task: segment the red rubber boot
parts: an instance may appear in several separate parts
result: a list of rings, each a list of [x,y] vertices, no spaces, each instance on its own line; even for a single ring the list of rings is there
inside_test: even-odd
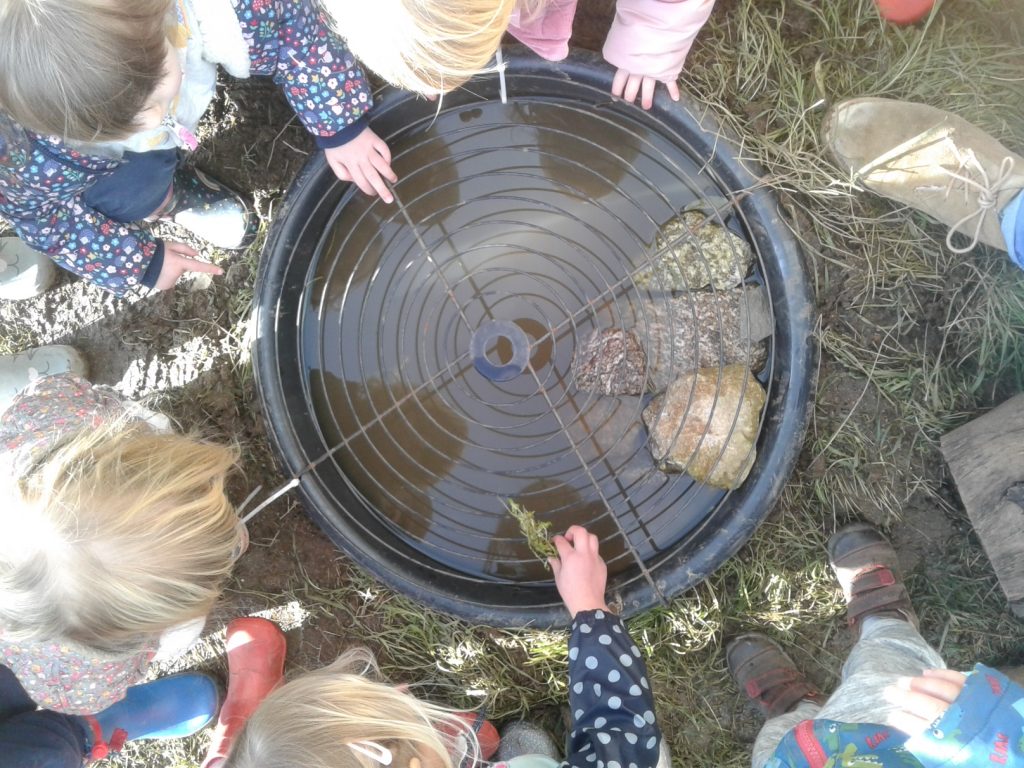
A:
[[[491,759],[498,749],[500,738],[497,730],[493,724],[477,712],[460,712],[455,715],[465,722],[468,727],[475,732],[480,748],[481,758],[486,761]]]
[[[227,627],[226,649],[229,673],[227,693],[213,735],[210,748],[201,768],[215,768],[223,762],[242,727],[266,696],[282,683],[286,641],[284,634],[276,624],[266,619],[250,617],[233,620]]]

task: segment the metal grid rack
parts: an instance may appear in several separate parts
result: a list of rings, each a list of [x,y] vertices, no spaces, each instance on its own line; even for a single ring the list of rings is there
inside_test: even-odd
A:
[[[481,78],[435,107],[394,93],[377,107],[376,125],[391,147],[398,179],[393,206],[346,191],[313,164],[290,192],[285,225],[273,234],[258,292],[261,340],[257,342],[258,376],[274,437],[288,471],[301,477],[300,487],[312,514],[338,544],[390,584],[445,610],[498,624],[553,623],[561,618],[549,575],[530,551],[502,501],[513,498],[559,530],[576,521],[599,533],[616,592],[627,614],[666,599],[719,564],[703,562],[709,548],[722,560],[737,548],[763,516],[778,488],[796,447],[775,445],[776,438],[800,443],[806,409],[785,411],[791,400],[807,398],[809,312],[793,313],[807,297],[795,245],[766,236],[758,205],[765,191],[723,176],[694,139],[665,122],[664,116],[609,102],[600,71],[584,58],[569,62],[598,83],[512,61],[507,74],[508,103],[498,98],[496,76]],[[670,351],[658,363],[673,370],[692,370],[701,354],[695,327],[722,347],[726,323],[715,288],[705,289],[703,314],[693,303],[698,290],[672,290],[653,271],[667,251],[687,238],[703,259],[693,232],[658,240],[663,226],[687,206],[699,209],[705,225],[723,227],[751,242],[756,258],[743,283],[763,286],[776,313],[776,329],[754,374],[769,394],[753,473],[738,491],[722,491],[656,467],[641,414],[655,392],[613,396],[578,387],[574,358],[603,329],[630,329],[644,345],[668,334]],[[677,323],[692,328],[682,349],[671,346]],[[744,364],[757,357],[746,341]],[[650,359],[642,377],[653,379]],[[664,312],[670,301],[683,311]]]

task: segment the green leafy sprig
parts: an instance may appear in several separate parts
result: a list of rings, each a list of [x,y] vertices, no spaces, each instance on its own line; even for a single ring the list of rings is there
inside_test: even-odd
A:
[[[507,499],[503,501],[506,508],[517,522],[531,552],[549,569],[548,557],[557,557],[558,553],[551,540],[550,523],[537,521],[534,513],[511,499]]]

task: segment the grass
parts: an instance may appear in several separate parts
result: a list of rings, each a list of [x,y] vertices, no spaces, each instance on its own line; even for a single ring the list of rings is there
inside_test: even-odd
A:
[[[1019,151],[1024,147],[1024,62],[1018,2],[944,3],[923,26],[901,29],[880,23],[870,0],[721,0],[688,62],[683,84],[738,140],[743,156],[765,168],[764,183],[775,189],[805,252],[822,318],[814,340],[822,349],[818,400],[799,466],[775,512],[740,553],[694,590],[630,623],[647,657],[660,717],[678,766],[746,766],[758,722],[728,679],[721,651],[726,637],[749,630],[767,631],[791,650],[798,665],[825,690],[834,685],[849,644],[840,596],[824,559],[827,536],[846,520],[866,518],[890,529],[912,570],[910,585],[926,637],[955,665],[1022,662],[1024,624],[1012,617],[944,472],[936,441],[944,433],[1024,387],[1024,275],[1002,255],[980,248],[967,256],[952,255],[943,244],[945,232],[928,219],[858,190],[827,161],[818,134],[826,107],[845,98],[869,95],[914,100],[957,111]],[[234,582],[230,605],[301,605],[308,615],[293,637],[292,671],[330,661],[345,644],[365,643],[379,653],[385,673],[422,694],[460,707],[484,705],[494,720],[530,715],[560,730],[565,699],[566,639],[562,632],[508,631],[466,625],[390,592],[345,562],[327,557],[294,577],[281,576],[279,590]],[[172,411],[188,413],[188,423],[218,422],[213,397],[225,387],[250,433],[242,436],[250,470],[245,485],[265,482],[266,448],[255,420],[246,326],[258,248],[238,258],[245,275],[220,316],[182,324],[177,332],[209,336],[205,354],[223,355],[228,377],[164,397]],[[110,762],[115,765],[190,768],[202,758],[204,735],[192,739],[135,747]],[[273,507],[258,518],[266,551],[281,547],[298,511],[271,516]],[[38,343],[45,335],[14,322],[0,331],[0,350]],[[217,637],[191,664],[221,670]],[[243,176],[257,176],[262,160],[255,149],[241,158]],[[273,140],[278,156],[292,148],[283,129]],[[265,225],[272,216],[271,196],[262,195],[259,207]]]
[[[558,553],[551,540],[552,535],[550,522],[538,522],[533,512],[525,508],[513,500],[507,499],[502,501],[509,514],[517,521],[521,534],[526,541],[533,555],[544,564],[549,569],[548,557],[557,557]]]
[[[801,464],[777,510],[744,550],[697,589],[630,623],[648,658],[662,720],[678,765],[746,765],[757,724],[727,679],[721,652],[724,639],[740,631],[764,630],[791,648],[798,664],[825,689],[834,684],[850,638],[842,627],[843,606],[823,556],[827,534],[849,519],[866,517],[894,530],[913,529],[930,521],[949,538],[930,543],[942,567],[923,557],[910,583],[927,635],[954,664],[1019,661],[1024,626],[1009,615],[993,575],[947,485],[937,447],[937,437],[1020,388],[1024,373],[1023,278],[1004,256],[981,250],[967,257],[951,255],[942,244],[945,232],[926,219],[854,189],[824,157],[817,133],[826,107],[844,98],[869,94],[915,100],[958,111],[1019,149],[1024,141],[1024,56],[1012,40],[998,41],[985,20],[957,18],[953,6],[941,9],[923,28],[897,29],[880,23],[870,2],[824,3],[791,1],[720,4],[687,68],[684,83],[741,141],[743,155],[767,169],[766,183],[777,190],[803,242],[823,316],[817,339],[822,348],[821,391],[835,394],[820,400]],[[397,675],[441,669],[453,691],[486,690],[489,710],[498,718],[562,704],[565,639],[460,626],[411,605],[395,612],[394,636],[379,642],[377,616],[372,633],[351,632],[391,655],[393,644],[419,637],[416,648],[401,647],[400,658],[419,661],[391,666]]]

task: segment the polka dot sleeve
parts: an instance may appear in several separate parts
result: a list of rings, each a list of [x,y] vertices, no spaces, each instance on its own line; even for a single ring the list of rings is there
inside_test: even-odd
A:
[[[573,722],[567,759],[569,765],[584,768],[655,768],[658,762],[661,734],[655,719],[653,698],[643,657],[618,617],[601,610],[578,613],[573,623],[569,647],[569,699]]]

